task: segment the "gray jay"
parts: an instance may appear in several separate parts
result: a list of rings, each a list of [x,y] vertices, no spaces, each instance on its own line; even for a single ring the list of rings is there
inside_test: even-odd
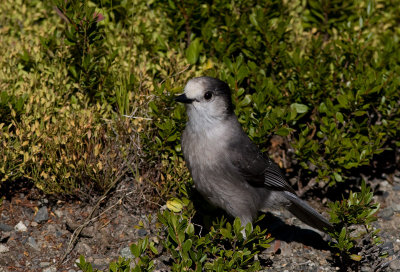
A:
[[[231,215],[240,218],[243,226],[252,221],[256,218],[258,211],[265,211],[275,208],[284,207],[301,220],[312,227],[324,231],[331,228],[330,222],[312,208],[304,201],[297,197],[296,193],[286,181],[279,167],[266,156],[262,154],[256,145],[252,143],[241,127],[235,114],[229,86],[221,80],[209,77],[200,77],[189,80],[182,95],[176,97],[175,100],[186,104],[186,109],[188,117],[188,121],[182,135],[182,146],[184,158],[194,181],[197,190],[212,204],[223,209]]]

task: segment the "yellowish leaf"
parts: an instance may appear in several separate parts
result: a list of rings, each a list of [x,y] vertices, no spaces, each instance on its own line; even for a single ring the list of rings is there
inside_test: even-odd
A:
[[[168,200],[166,204],[166,205],[169,210],[174,212],[178,212],[182,211],[184,205],[182,201],[180,199],[176,198],[171,198],[173,199]]]
[[[361,261],[362,257],[362,256],[355,254],[351,254],[350,257],[352,260],[357,261]]]

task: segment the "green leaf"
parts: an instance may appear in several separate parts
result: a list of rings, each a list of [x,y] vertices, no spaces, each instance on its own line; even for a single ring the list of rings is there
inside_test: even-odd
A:
[[[274,133],[281,136],[288,136],[290,131],[289,130],[289,129],[282,127],[283,128],[280,128]]]
[[[255,13],[251,13],[253,14],[250,14],[249,18],[251,23],[257,28],[259,28],[259,25],[256,18],[256,14]]]
[[[134,244],[133,243],[130,247],[131,252],[135,257],[139,257],[140,255],[140,247],[138,245]]]
[[[336,97],[338,98],[337,99],[340,105],[344,108],[348,108],[348,100],[346,96],[344,95],[340,95]]]
[[[201,45],[200,40],[201,39],[197,38],[196,39],[192,41],[186,51],[186,58],[190,65],[191,64],[195,64],[198,60],[201,49]]]
[[[294,103],[290,105],[291,109],[294,109],[296,112],[301,114],[302,113],[306,113],[308,111],[308,107],[306,105],[297,103]]]
[[[344,121],[343,114],[340,112],[336,112],[336,119],[341,123],[345,122]]]
[[[232,235],[230,231],[224,228],[221,228],[220,231],[221,235],[226,238],[230,238],[228,239],[232,238]]]
[[[237,79],[239,82],[243,80],[248,74],[249,72],[246,66],[244,65],[242,65],[239,69],[238,73],[237,74]]]
[[[158,255],[156,254],[160,254],[159,253],[155,246],[154,247],[154,242],[150,242],[149,245],[150,250],[155,254]]]
[[[189,239],[185,241],[182,247],[183,252],[188,252],[190,249],[192,245],[192,241],[193,240]]]
[[[246,96],[240,101],[239,106],[242,107],[248,106],[251,103],[252,99],[252,98],[250,94],[246,94],[248,95],[244,95]]]
[[[335,172],[333,172],[334,176],[336,181],[341,182],[342,181],[342,177],[339,173]]]

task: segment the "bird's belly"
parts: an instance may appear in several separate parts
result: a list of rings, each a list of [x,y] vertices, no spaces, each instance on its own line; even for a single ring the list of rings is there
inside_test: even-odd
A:
[[[220,173],[217,165],[216,169],[204,169],[204,171],[200,173],[193,171],[192,175],[196,188],[203,197],[211,204],[224,210],[228,213],[235,217],[239,217],[245,223],[253,221],[256,216],[258,211],[262,205],[262,194],[259,189],[251,186],[237,176],[227,171],[221,171]]]

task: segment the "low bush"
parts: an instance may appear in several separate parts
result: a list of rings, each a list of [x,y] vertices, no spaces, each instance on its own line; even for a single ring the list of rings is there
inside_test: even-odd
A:
[[[148,237],[137,242],[131,245],[131,252],[136,257],[135,264],[131,265],[130,260],[120,259],[118,262],[110,263],[110,271],[153,271],[155,268],[154,260],[160,255],[163,250],[171,259],[171,271],[258,271],[261,269],[260,262],[253,257],[262,250],[269,247],[269,243],[273,240],[270,236],[266,234],[266,230],[261,231],[259,226],[255,225],[253,230],[250,223],[245,228],[241,227],[240,219],[236,218],[232,224],[223,219],[213,223],[210,232],[202,236],[195,233],[195,227],[185,215],[175,214],[169,211],[165,211],[159,214],[159,221],[164,225],[166,238],[160,237],[159,240],[163,240],[162,248],[157,249],[153,241],[149,241]],[[92,266],[82,256],[78,265],[84,272],[91,272]]]
[[[371,223],[377,220],[376,214],[379,209],[379,203],[374,203],[373,198],[373,194],[370,188],[366,186],[364,180],[361,187],[361,192],[350,192],[349,199],[345,199],[330,204],[330,211],[331,221],[335,230],[330,233],[332,240],[330,244],[336,251],[335,258],[339,267],[344,268],[352,268],[357,271],[364,265],[368,266],[372,271],[376,271],[382,268],[381,265],[388,253],[383,249],[378,247],[382,243],[378,234],[380,230],[373,227]]]
[[[269,150],[272,135],[284,137],[288,145],[286,152],[291,163],[290,171],[305,183],[312,179],[322,182],[321,187],[334,186],[339,182],[351,182],[347,178],[373,162],[382,151],[395,152],[400,145],[398,125],[400,121],[399,65],[400,59],[398,22],[399,18],[396,3],[369,0],[337,1],[276,1],[268,2],[235,0],[206,2],[186,1],[39,1],[5,0],[0,7],[0,49],[3,53],[0,59],[0,183],[29,180],[46,193],[62,196],[71,195],[86,199],[106,190],[120,173],[133,180],[143,180],[157,192],[158,201],[163,202],[171,197],[187,197],[191,195],[192,183],[182,157],[180,139],[186,118],[184,108],[173,101],[174,94],[180,93],[189,78],[202,75],[218,77],[229,84],[239,120],[248,135],[264,152]],[[170,235],[164,248],[168,251],[185,246],[194,254],[171,255],[181,268],[196,269],[196,264],[215,269],[257,269],[246,262],[259,249],[250,248],[237,232],[237,227],[222,223],[208,234],[214,244],[204,244],[200,236],[187,229],[191,219],[170,214],[160,218],[167,230],[180,225],[185,239],[177,241]],[[371,205],[369,192],[363,187],[362,192],[331,206],[333,220],[339,231],[332,233],[341,256],[357,255],[357,240],[349,230],[352,224],[368,225],[373,211],[378,207]],[[149,250],[151,243],[141,241],[142,253]],[[151,254],[149,259],[142,259],[143,266],[149,268]],[[256,236],[262,241],[263,232],[255,229]],[[237,248],[241,254],[234,255],[231,248]],[[220,262],[221,258],[230,258],[233,262]],[[222,250],[220,244],[231,246],[228,250]],[[376,233],[367,228],[373,239]],[[209,265],[201,256],[206,253]],[[128,266],[125,260],[116,265]],[[351,217],[339,217],[348,213]]]

